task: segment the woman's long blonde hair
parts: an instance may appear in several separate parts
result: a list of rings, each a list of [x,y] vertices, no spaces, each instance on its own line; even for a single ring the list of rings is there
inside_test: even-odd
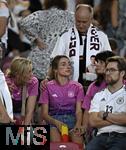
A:
[[[10,68],[7,74],[8,74],[9,77],[14,78],[15,78],[16,81],[18,85],[24,85],[25,84],[24,80],[26,75],[27,74],[29,69],[31,68],[32,64],[31,60],[30,60],[26,58],[21,57],[17,57],[12,60]]]

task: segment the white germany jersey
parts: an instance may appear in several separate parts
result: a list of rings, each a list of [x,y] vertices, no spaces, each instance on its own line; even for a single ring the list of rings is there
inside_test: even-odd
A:
[[[124,85],[123,87],[114,93],[112,93],[106,88],[102,91],[96,94],[93,99],[91,103],[91,107],[89,111],[90,112],[94,112],[107,111],[113,113],[126,113],[126,88]],[[107,126],[99,129],[98,131],[99,135],[100,133],[116,131],[117,132],[123,133],[126,132],[126,126],[124,127],[125,126],[113,125],[109,125],[111,126]]]

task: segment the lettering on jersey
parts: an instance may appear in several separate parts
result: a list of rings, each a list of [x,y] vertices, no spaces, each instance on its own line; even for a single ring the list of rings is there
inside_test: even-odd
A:
[[[75,32],[73,27],[72,30],[72,31],[70,39],[69,48],[69,57],[75,56],[76,54],[76,37]]]
[[[124,97],[119,97],[116,101],[116,103],[120,105],[124,103]]]

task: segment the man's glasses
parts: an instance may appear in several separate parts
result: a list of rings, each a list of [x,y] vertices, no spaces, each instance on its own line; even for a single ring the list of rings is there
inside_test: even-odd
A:
[[[106,68],[105,73],[109,73],[107,72],[112,73],[113,73],[117,71],[121,71],[120,70],[113,68],[109,68],[111,69],[107,69]]]

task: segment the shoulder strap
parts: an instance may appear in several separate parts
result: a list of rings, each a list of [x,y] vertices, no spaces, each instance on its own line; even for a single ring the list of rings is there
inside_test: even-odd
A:
[[[21,115],[22,116],[24,117],[26,112],[26,102],[27,90],[26,86],[27,85],[23,86],[22,93],[22,102]]]

